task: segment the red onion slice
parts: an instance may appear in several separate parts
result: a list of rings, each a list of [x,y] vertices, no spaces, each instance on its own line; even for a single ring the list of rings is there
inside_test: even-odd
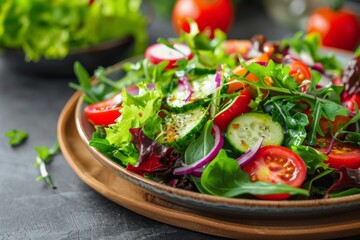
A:
[[[200,178],[204,170],[203,168],[198,168],[200,169],[196,169],[191,173],[190,174],[195,177]]]
[[[215,88],[217,88],[221,86],[223,77],[223,72],[222,67],[223,66],[219,65],[216,71],[215,80],[215,84],[216,82]]]
[[[241,168],[245,167],[252,159],[256,154],[260,148],[262,144],[263,140],[263,138],[260,138],[256,144],[245,153],[235,160],[239,161],[238,162]]]
[[[223,145],[224,141],[220,128],[214,124],[213,128],[215,135],[215,142],[213,147],[210,151],[206,156],[190,165],[185,165],[181,167],[174,169],[173,174],[176,175],[181,175],[193,173],[195,170],[202,167],[208,163],[215,158],[221,149]]]

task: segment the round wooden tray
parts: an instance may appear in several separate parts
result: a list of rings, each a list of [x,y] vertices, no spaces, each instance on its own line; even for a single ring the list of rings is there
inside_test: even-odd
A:
[[[233,217],[219,216],[198,211],[179,206],[157,197],[146,190],[124,179],[109,170],[94,158],[83,141],[81,139],[76,129],[75,122],[75,107],[81,93],[77,92],[70,99],[64,108],[59,118],[58,125],[58,136],[60,147],[65,158],[77,175],[87,184],[96,191],[118,204],[128,209],[146,217],[168,224],[195,231],[228,238],[255,239],[325,239],[346,237],[360,234],[360,211],[344,212],[335,216],[326,216],[294,218],[280,218],[272,219],[259,217],[259,218],[249,218],[245,216]]]

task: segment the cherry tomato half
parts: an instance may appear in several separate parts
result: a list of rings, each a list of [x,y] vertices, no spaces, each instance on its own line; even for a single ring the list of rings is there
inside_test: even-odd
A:
[[[188,32],[190,31],[190,27],[188,21],[189,18],[196,22],[200,31],[203,31],[207,29],[210,30],[210,37],[214,36],[214,29],[220,29],[225,32],[228,33],[232,24],[234,14],[233,10],[233,6],[231,0],[177,0],[173,9],[172,16],[172,22],[174,30],[178,35],[181,30]]]
[[[234,118],[242,114],[250,111],[251,110],[249,106],[248,106],[251,101],[251,97],[250,92],[248,89],[243,89],[245,90],[242,90],[239,96],[235,98],[232,104],[227,108],[220,113],[214,118],[214,122],[222,131],[226,131],[229,124]]]
[[[186,59],[190,59],[192,58],[192,54],[190,49],[187,45],[181,44],[174,44],[174,48],[178,49],[178,51],[170,48],[165,45],[161,43],[157,43],[148,47],[145,52],[145,58],[147,58],[151,63],[155,64],[159,64],[160,62],[167,61],[169,62],[167,66],[166,65],[166,69],[171,69],[177,67],[176,62],[179,60]]]
[[[297,60],[298,61],[291,62],[289,66],[290,66],[290,70],[289,74],[294,77],[295,80],[300,86],[304,80],[310,80],[312,76],[309,68],[306,64],[301,61]]]
[[[328,156],[328,159],[326,163],[328,163],[330,167],[334,168],[339,169],[344,166],[345,167],[353,169],[357,169],[360,168],[360,148],[349,144],[342,143],[338,141],[335,141],[332,148],[330,152],[327,156]],[[328,150],[330,139],[326,138],[327,139],[321,139],[317,142],[320,143],[325,144],[324,146],[320,147],[314,147],[318,150],[324,153],[325,155]]]
[[[256,154],[249,164],[245,166],[243,170],[249,173],[251,182],[262,181],[274,183],[280,183],[288,185],[294,187],[300,187],[303,183],[306,177],[306,166],[303,160],[295,153],[289,149],[281,146],[274,146],[270,145],[270,146],[261,147]],[[272,200],[281,200],[290,197],[290,195],[285,193],[283,194],[279,194],[257,195],[257,197],[261,199]]]
[[[89,105],[85,107],[84,111],[90,122],[95,125],[107,126],[110,124],[114,124],[116,119],[121,115],[120,111],[122,102],[122,97],[121,93],[119,93],[107,100],[105,100]]]
[[[357,45],[360,41],[360,23],[355,13],[348,10],[341,9],[339,10],[335,10],[328,7],[321,7],[311,14],[309,18],[307,28],[307,32],[310,33],[316,32],[319,33],[322,39],[322,45],[332,47],[348,50],[354,50]]]

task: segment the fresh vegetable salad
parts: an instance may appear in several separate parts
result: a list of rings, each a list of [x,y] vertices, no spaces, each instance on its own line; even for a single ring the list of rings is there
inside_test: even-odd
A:
[[[178,38],[169,40],[161,39],[146,50],[144,58],[124,64],[124,77],[114,82],[106,76],[106,69],[99,68],[94,74],[100,82],[92,86],[88,75],[78,62],[75,67],[80,84],[72,86],[84,92],[84,101],[88,104],[83,111],[96,128],[90,144],[108,157],[128,170],[158,182],[178,188],[224,197],[258,198],[270,200],[330,198],[360,193],[360,141],[358,105],[360,101],[359,57],[354,56],[347,66],[341,66],[334,55],[324,55],[319,52],[320,38],[316,35],[296,34],[293,38],[270,43],[261,35],[254,36],[251,40],[227,40],[223,32],[217,31],[212,39],[200,33],[195,23],[191,23],[190,33],[185,33]]]

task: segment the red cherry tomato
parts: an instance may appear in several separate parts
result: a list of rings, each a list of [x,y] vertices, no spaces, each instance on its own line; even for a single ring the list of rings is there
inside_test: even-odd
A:
[[[360,41],[360,23],[356,14],[351,11],[342,9],[338,10],[334,10],[328,7],[323,7],[318,9],[313,13],[309,17],[307,28],[307,32],[310,33],[316,32],[319,33],[322,39],[322,44],[326,46],[344,49],[353,51]]]
[[[243,40],[229,39],[231,40],[226,40],[224,44],[225,51],[227,55],[233,55],[237,57],[237,54],[239,54],[243,57],[245,58],[248,54],[252,46],[252,42],[249,40]]]
[[[356,169],[360,168],[360,148],[355,146],[335,141],[332,148],[330,152],[331,153],[327,155],[328,159],[326,163],[328,163],[330,167],[334,168],[339,169],[342,167],[348,167],[346,168]],[[317,149],[325,154],[328,150],[330,139],[322,139],[318,142],[326,145],[321,147],[317,147]]]
[[[249,91],[248,89],[244,89],[237,98],[235,98],[232,104],[226,109],[219,114],[214,118],[214,122],[222,131],[226,131],[227,127],[229,124],[233,119],[241,114],[248,112],[252,109],[248,106],[251,100],[251,96]]]
[[[181,44],[174,44],[174,47],[179,50],[179,51],[172,49],[161,43],[157,43],[148,47],[145,52],[145,58],[147,58],[150,62],[154,64],[158,64],[164,61],[168,61],[169,62],[167,66],[166,65],[166,69],[171,69],[177,67],[176,62],[179,60],[187,59],[191,59],[192,58],[192,54],[190,49],[187,45]]]
[[[262,181],[274,183],[280,183],[288,185],[294,187],[300,187],[303,183],[306,177],[306,166],[303,160],[295,153],[289,149],[281,146],[270,146],[261,147],[249,164],[245,166],[243,170],[250,174],[250,181]],[[290,194],[283,193],[285,194],[279,194],[259,195],[255,196],[262,199],[271,200],[281,200],[290,197]]]
[[[95,125],[107,126],[110,124],[114,124],[116,119],[121,115],[120,111],[122,102],[122,97],[121,93],[120,93],[109,99],[89,105],[85,107],[84,111],[90,122],[94,124]]]
[[[177,0],[173,9],[172,16],[172,21],[173,27],[176,33],[179,34],[181,30],[188,32],[190,31],[190,27],[188,21],[189,18],[195,21],[198,26],[200,31],[203,31],[207,29],[210,30],[210,37],[214,36],[214,29],[220,29],[228,34],[233,21],[233,6],[231,0]]]
[[[358,94],[354,94],[348,99],[343,101],[343,104],[351,111],[355,111],[355,105],[356,103],[359,109],[360,107],[360,95]]]
[[[290,66],[290,70],[289,74],[294,77],[295,81],[300,85],[305,80],[310,80],[312,76],[309,68],[306,64],[301,61],[297,60],[298,61],[291,62],[289,66]]]

